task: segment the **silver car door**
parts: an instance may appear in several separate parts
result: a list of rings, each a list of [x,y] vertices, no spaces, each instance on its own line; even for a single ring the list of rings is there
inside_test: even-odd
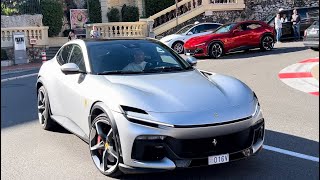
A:
[[[87,104],[86,93],[85,83],[86,85],[86,69],[84,61],[84,57],[80,46],[75,44],[74,45],[71,54],[70,54],[68,62],[77,64],[79,68],[83,73],[71,73],[63,75],[63,79],[61,85],[61,91],[62,103],[64,106],[66,117],[73,121],[76,125],[82,128],[87,128],[87,123],[88,113],[86,110],[88,109]]]

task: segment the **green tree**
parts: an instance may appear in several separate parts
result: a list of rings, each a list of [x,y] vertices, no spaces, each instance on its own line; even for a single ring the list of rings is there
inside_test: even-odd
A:
[[[132,6],[128,6],[124,5],[122,8],[121,13],[122,11],[122,21],[125,22],[134,22],[139,21],[139,11],[138,7]]]
[[[57,36],[60,32],[63,24],[63,8],[62,4],[58,1],[54,0],[42,0],[41,3],[41,9],[43,16],[43,23],[45,26],[49,26],[49,28],[48,33],[49,37]]]
[[[169,7],[175,4],[175,0],[146,0],[145,3],[145,11],[146,17],[149,17]]]
[[[108,11],[107,15],[109,22],[119,22],[120,20],[120,11],[116,8],[111,8],[109,12]]]
[[[89,9],[88,7],[89,13],[89,19],[90,23],[101,23],[102,21],[101,12],[101,8],[100,1],[98,0],[88,0],[89,4]]]

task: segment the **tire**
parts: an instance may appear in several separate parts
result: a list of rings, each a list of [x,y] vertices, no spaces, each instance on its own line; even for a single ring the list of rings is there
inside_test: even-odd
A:
[[[57,124],[55,124],[54,120],[51,119],[51,113],[49,100],[48,95],[44,86],[41,86],[38,90],[38,96],[37,94],[38,101],[37,99],[38,111],[38,115],[39,121],[42,126],[42,128],[46,130],[53,129],[53,127]]]
[[[90,127],[89,142],[89,148],[92,160],[98,170],[103,174],[110,177],[117,177],[123,174],[122,173],[119,168],[119,151],[118,146],[116,142],[116,135],[114,130],[112,127],[111,122],[107,115],[103,113],[97,116],[93,121]]]
[[[309,49],[312,49],[314,51],[319,51],[319,48],[310,47],[312,48]]]
[[[174,50],[179,54],[183,54],[184,52],[184,46],[183,48],[184,43],[180,41],[176,41],[178,42],[173,43],[172,48]]]
[[[209,56],[214,59],[217,59],[221,57],[222,55],[223,57],[224,51],[222,44],[218,42],[214,42],[211,46],[210,44],[209,52]]]
[[[262,37],[260,44],[260,49],[263,51],[269,51],[273,49],[274,45],[274,38],[270,35],[266,35]]]

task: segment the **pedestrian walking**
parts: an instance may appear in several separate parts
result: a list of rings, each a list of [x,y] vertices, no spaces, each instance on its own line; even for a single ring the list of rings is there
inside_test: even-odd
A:
[[[277,43],[281,42],[280,41],[280,40],[282,33],[282,24],[280,14],[278,13],[275,18],[275,23],[276,37]]]
[[[294,9],[293,12],[292,19],[291,17],[291,22],[293,22],[293,28],[295,40],[300,40],[300,26],[301,18],[296,9]]]

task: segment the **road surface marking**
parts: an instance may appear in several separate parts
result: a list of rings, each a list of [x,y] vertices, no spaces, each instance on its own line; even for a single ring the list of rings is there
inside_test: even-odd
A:
[[[319,158],[317,157],[307,155],[291,151],[279,148],[266,145],[263,145],[263,148],[267,150],[277,152],[283,154],[289,155],[295,157],[308,160],[312,161],[320,163],[319,162]]]
[[[319,58],[309,58],[311,59],[307,59],[295,64],[293,64],[285,68],[279,72],[278,76],[280,80],[289,86],[296,89],[316,96],[319,96],[319,81],[313,76],[312,72],[311,72],[313,68],[319,65]]]
[[[2,78],[1,83],[6,82],[12,80],[14,80],[24,78],[38,75],[38,73],[35,73],[31,74],[25,75],[14,77],[3,79]]]

